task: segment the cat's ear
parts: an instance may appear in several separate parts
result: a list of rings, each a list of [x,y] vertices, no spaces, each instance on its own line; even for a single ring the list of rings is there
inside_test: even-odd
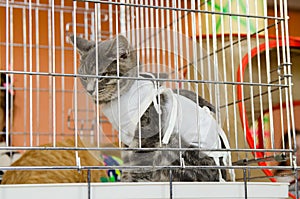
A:
[[[95,42],[86,40],[87,39],[82,38],[78,36],[77,35],[75,39],[75,36],[73,35],[72,34],[69,38],[71,43],[74,45],[75,41],[74,40],[76,39],[76,46],[81,56],[82,55],[86,53],[91,49],[94,47],[95,47]]]
[[[114,38],[111,45],[106,53],[107,57],[109,57],[113,59],[117,59],[117,53],[119,53],[119,58],[124,58],[129,56],[130,52],[130,45],[128,41],[125,36],[121,35],[119,35],[115,38]]]

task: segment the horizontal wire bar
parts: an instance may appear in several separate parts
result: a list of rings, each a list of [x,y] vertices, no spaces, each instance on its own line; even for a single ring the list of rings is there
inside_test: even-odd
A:
[[[38,8],[40,12],[42,9],[42,11],[46,10],[47,11],[52,9],[52,6],[51,6],[47,4],[43,4],[31,3],[32,10]],[[25,2],[10,2],[9,5],[10,7],[15,8],[21,8],[19,9],[26,7],[28,10],[29,8],[29,3]],[[55,12],[58,12],[62,10],[67,13],[72,13],[73,11],[73,7],[69,6],[65,6],[55,5],[54,8]],[[87,12],[92,13],[94,12],[92,10],[79,7],[77,7],[76,13],[82,14]],[[0,7],[6,7],[6,3],[4,2],[0,2]],[[108,11],[104,10],[103,11],[104,13],[108,13]]]
[[[218,169],[254,169],[275,169],[290,170],[295,168],[292,166],[251,166],[247,165],[239,166],[220,166],[214,165],[216,166],[207,165],[187,166],[183,166],[177,165],[179,166],[172,165],[168,166],[154,165],[126,166],[110,166],[106,165],[108,166],[16,166],[4,167],[0,167],[0,170],[6,170],[4,171],[13,170],[109,170],[113,169],[126,170],[132,170],[141,171],[161,169],[183,169],[181,168],[188,169],[213,169],[211,168]],[[300,169],[300,166],[296,168]]]
[[[264,162],[276,161],[277,162],[284,162],[288,160],[289,159],[286,155],[282,153],[283,154],[281,154],[274,156],[269,156],[262,158],[245,159],[242,159],[235,162],[232,162],[232,165],[246,165],[255,163]]]
[[[30,47],[34,48],[47,49],[51,48],[52,50],[53,46],[45,45],[32,45],[28,44],[24,45],[24,43],[9,43],[8,46],[11,47],[23,47],[21,48],[25,47],[30,48]],[[55,49],[58,50],[70,50],[70,51],[74,49],[73,47],[63,47],[55,46]],[[4,42],[0,42],[0,45],[5,46],[6,46],[6,43]]]
[[[148,78],[144,77],[142,78],[138,77],[114,76],[89,75],[71,74],[52,73],[50,72],[32,72],[16,71],[12,71],[0,70],[0,73],[11,74],[17,74],[34,75],[47,76],[47,77],[51,76],[60,77],[80,77],[97,78],[110,79],[114,79],[121,80],[119,79],[134,80],[143,80],[143,81],[147,80],[151,81],[168,82],[179,82],[200,83],[221,84],[239,85],[260,86],[281,87],[288,87],[289,85],[282,84],[278,84],[258,83],[238,82],[226,82],[222,81],[202,80],[197,80],[177,79],[157,78]]]
[[[282,175],[273,175],[271,176],[266,175],[262,176],[255,176],[253,177],[247,176],[247,180],[249,181],[252,180],[263,179],[267,179],[279,177],[282,177]],[[234,180],[239,181],[244,181],[244,178],[237,178]],[[292,173],[289,175],[283,175],[286,176],[292,176],[296,175]],[[283,169],[286,170],[291,170],[289,169]]]
[[[22,147],[14,146],[12,147],[0,147],[0,150],[57,150],[57,151],[62,150],[66,150],[87,151],[140,151],[148,152],[161,151],[194,151],[215,152],[292,152],[295,150],[289,149],[233,149],[235,148],[227,149],[214,149],[194,148],[134,148],[114,147],[45,147],[41,146],[35,147]]]
[[[46,88],[32,88],[32,91],[41,92],[47,92],[52,91],[52,89]],[[31,90],[29,88],[19,87],[13,87],[12,89],[15,91],[27,91]],[[54,90],[57,92],[72,93],[75,91],[73,90],[67,89],[63,90],[59,89]],[[6,89],[6,87],[0,87],[0,91],[5,91]]]
[[[235,102],[231,102],[226,105],[221,105],[220,108],[225,108],[227,106],[231,106],[241,102],[245,102],[250,100],[252,98],[250,97],[246,97],[241,100],[236,100]],[[263,96],[268,94],[268,91],[264,91],[266,92],[258,93],[260,94],[253,95],[253,99],[254,99],[258,97]],[[275,89],[271,89],[271,93],[278,91],[278,88],[273,88]]]
[[[208,14],[224,15],[250,18],[272,19],[277,20],[285,20],[285,18],[277,17],[265,16],[249,15],[245,14],[229,13],[212,11],[200,10],[191,9],[183,8],[179,8],[162,6],[158,6],[137,4],[131,3],[115,2],[100,0],[79,0],[81,1],[88,2],[105,4],[122,6],[137,7],[145,8],[150,9],[157,9],[164,10],[179,11],[192,12]]]

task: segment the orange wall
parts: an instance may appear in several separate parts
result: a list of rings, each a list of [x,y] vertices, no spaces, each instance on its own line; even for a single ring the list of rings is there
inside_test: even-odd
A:
[[[290,36],[295,36],[300,37],[300,30],[299,26],[300,14],[300,9],[299,11],[297,10],[290,10],[289,13],[290,18],[289,23],[289,28]]]
[[[289,21],[289,35],[292,36],[300,37],[300,30],[299,26],[300,14],[300,10],[297,10],[289,9],[288,14],[290,18]],[[273,9],[269,9],[269,15],[274,16],[274,11]],[[271,34],[275,35],[275,33],[274,29],[271,29],[270,35]]]
[[[30,115],[32,118],[32,127],[33,133],[48,133],[43,137],[41,142],[37,142],[38,139],[33,138],[33,145],[40,144],[52,141],[48,135],[52,134],[55,120],[56,126],[57,141],[61,139],[60,135],[74,133],[68,127],[67,118],[68,112],[73,106],[73,91],[74,78],[64,77],[64,89],[62,86],[62,77],[37,76],[33,74],[32,79],[32,107],[30,104],[30,76],[22,74],[13,74],[14,86],[16,89],[14,118],[13,129],[9,129],[15,133],[12,140],[14,145],[21,146],[28,145],[29,141],[30,121]],[[32,41],[33,47],[31,52],[29,47],[25,48],[23,46],[24,41],[23,37],[26,33],[26,44],[29,45],[29,12],[27,8],[25,13],[22,8],[13,7],[12,12],[9,10],[13,17],[12,25],[9,29],[9,36],[12,32],[13,44],[19,45],[8,49],[14,50],[10,55],[8,62],[13,70],[21,72],[23,71],[30,72],[30,57],[32,57],[32,72],[38,72],[36,57],[36,50],[39,50],[39,72],[48,72],[52,71],[57,73],[74,74],[73,50],[71,45],[64,41],[63,43],[68,49],[63,51],[64,56],[64,66],[62,66],[62,49],[55,49],[54,55],[52,48],[36,48],[36,37],[39,36],[39,45],[44,46],[51,46],[55,37],[55,46],[61,46],[61,32],[65,41],[66,35],[65,27],[67,23],[72,23],[72,14],[69,12],[63,12],[64,19],[63,30],[60,29],[60,12],[55,12],[54,39],[48,21],[48,11],[41,9],[38,14],[39,24],[37,29],[35,9],[32,12]],[[5,71],[6,67],[6,18],[6,9],[0,6],[0,69]],[[77,13],[77,23],[84,24],[84,15]],[[65,1],[66,6],[72,6],[74,1]],[[85,3],[77,3],[78,8],[83,8]],[[54,99],[52,90],[55,81],[55,97]],[[56,113],[52,112],[54,103],[56,107]],[[60,1],[55,1],[56,6],[60,4]],[[78,27],[78,32],[82,33],[82,29]],[[25,24],[22,22],[25,14]],[[44,0],[40,3],[45,3],[48,1]],[[34,89],[41,89],[39,92]],[[24,133],[28,134],[25,137]],[[23,29],[25,25],[26,29]]]

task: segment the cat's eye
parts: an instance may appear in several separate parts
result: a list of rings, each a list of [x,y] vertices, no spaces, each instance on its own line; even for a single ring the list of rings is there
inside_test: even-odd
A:
[[[105,72],[100,75],[102,76],[114,76],[118,73],[115,71],[108,71],[110,72]]]
[[[102,76],[109,76],[109,72],[105,72],[100,75]]]
[[[121,59],[126,59],[128,57],[128,53],[127,52],[121,55],[120,56]]]

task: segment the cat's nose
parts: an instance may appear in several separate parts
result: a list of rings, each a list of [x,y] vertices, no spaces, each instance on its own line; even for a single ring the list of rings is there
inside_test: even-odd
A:
[[[91,95],[93,95],[94,91],[95,91],[95,87],[94,84],[90,83],[89,83],[86,88],[87,92]]]

